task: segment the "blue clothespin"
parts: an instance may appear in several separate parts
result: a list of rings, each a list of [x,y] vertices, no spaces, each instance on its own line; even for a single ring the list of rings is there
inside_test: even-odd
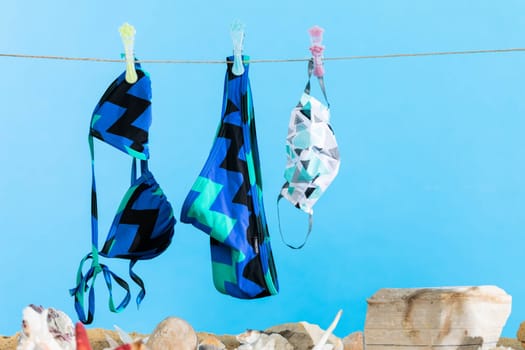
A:
[[[245,25],[241,22],[239,20],[235,20],[232,25],[230,32],[233,44],[233,51],[234,61],[232,71],[234,75],[239,76],[244,73],[244,67],[242,58],[243,44],[244,39]]]

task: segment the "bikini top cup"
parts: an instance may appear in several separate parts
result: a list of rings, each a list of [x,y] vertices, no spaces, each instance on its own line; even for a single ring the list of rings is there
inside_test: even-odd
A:
[[[90,129],[90,138],[94,137],[136,158],[143,160],[149,159],[148,132],[152,121],[151,104],[151,81],[148,75],[136,63],[137,81],[130,85],[125,79],[125,73],[121,74],[108,88],[95,108],[92,117]]]
[[[86,324],[93,322],[94,310],[94,284],[96,276],[102,272],[109,292],[109,307],[112,312],[121,312],[130,302],[130,285],[122,278],[111,272],[107,266],[99,262],[99,255],[109,258],[130,259],[129,273],[132,280],[140,286],[141,290],[136,299],[138,306],[145,295],[144,282],[132,270],[137,260],[151,259],[162,253],[170,245],[174,230],[175,220],[172,208],[165,195],[149,170],[147,160],[149,158],[148,131],[151,124],[151,82],[149,76],[136,64],[138,79],[134,84],[126,83],[124,72],[109,86],[97,105],[92,115],[89,137],[92,165],[92,250],[81,261],[77,274],[77,286],[70,291],[75,300],[75,307],[80,321]],[[98,227],[97,198],[94,167],[94,137],[132,156],[131,184],[120,204],[102,249],[98,251]],[[112,279],[127,292],[116,308],[112,294]],[[86,316],[84,309],[84,295],[89,290],[88,311]],[[84,275],[83,269],[84,262],[91,260],[91,266]],[[140,175],[137,179],[136,160],[140,160]]]
[[[175,219],[172,208],[162,190],[147,167],[147,161],[141,161],[141,176],[136,180],[136,164],[133,160],[132,169],[132,180],[131,185],[122,199],[102,249],[98,254],[110,258],[118,258],[134,260],[142,260],[154,258],[163,252],[169,245],[174,232]]]

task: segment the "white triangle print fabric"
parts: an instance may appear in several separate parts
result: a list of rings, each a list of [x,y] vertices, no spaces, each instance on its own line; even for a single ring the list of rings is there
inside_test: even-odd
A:
[[[298,106],[292,110],[288,131],[286,148],[287,152],[287,163],[284,175],[286,181],[281,190],[280,194],[298,208],[311,215],[313,214],[313,206],[335,178],[339,170],[340,162],[339,152],[335,136],[330,124],[330,113],[329,108],[310,95],[303,93]]]

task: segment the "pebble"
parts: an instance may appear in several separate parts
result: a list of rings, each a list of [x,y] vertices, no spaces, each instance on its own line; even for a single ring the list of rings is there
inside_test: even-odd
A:
[[[198,346],[198,340],[197,335],[189,323],[179,318],[173,317],[168,317],[157,325],[157,326],[147,341],[146,346],[149,350],[195,350]]]

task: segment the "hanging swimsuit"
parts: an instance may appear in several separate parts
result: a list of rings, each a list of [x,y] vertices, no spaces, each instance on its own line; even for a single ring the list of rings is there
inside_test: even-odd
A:
[[[134,84],[126,83],[124,72],[110,85],[95,108],[92,117],[89,138],[92,168],[92,215],[91,219],[92,237],[92,251],[82,259],[77,274],[77,286],[69,291],[75,300],[75,308],[79,318],[83,323],[88,324],[93,321],[95,304],[94,285],[97,275],[102,272],[109,292],[109,307],[112,312],[121,312],[130,302],[130,291],[129,284],[110,270],[106,265],[99,262],[99,257],[129,259],[129,276],[141,289],[136,299],[138,306],[145,295],[144,281],[131,270],[138,260],[151,259],[162,253],[170,244],[174,231],[175,220],[172,207],[148,168],[149,151],[148,142],[148,131],[151,124],[151,82],[149,76],[136,64],[138,79]],[[102,249],[98,251],[98,220],[94,162],[94,137],[132,156],[131,185],[122,199]],[[117,307],[114,303],[112,293],[112,279],[125,290],[126,294]],[[84,295],[89,289],[88,311],[87,316],[84,310]],[[90,259],[91,265],[87,272],[83,273],[84,263]],[[140,160],[140,177],[137,178],[137,164]]]
[[[238,77],[232,73],[233,57],[229,57],[225,79],[223,102],[221,121],[209,156],[190,192],[184,202],[181,213],[181,221],[192,225],[210,235],[213,280],[217,291],[237,298],[252,299],[278,294],[277,274],[271,248],[262,195],[262,180],[260,170],[253,105],[248,75],[248,64],[244,63],[244,73]],[[243,60],[247,61],[248,57],[244,55]]]

